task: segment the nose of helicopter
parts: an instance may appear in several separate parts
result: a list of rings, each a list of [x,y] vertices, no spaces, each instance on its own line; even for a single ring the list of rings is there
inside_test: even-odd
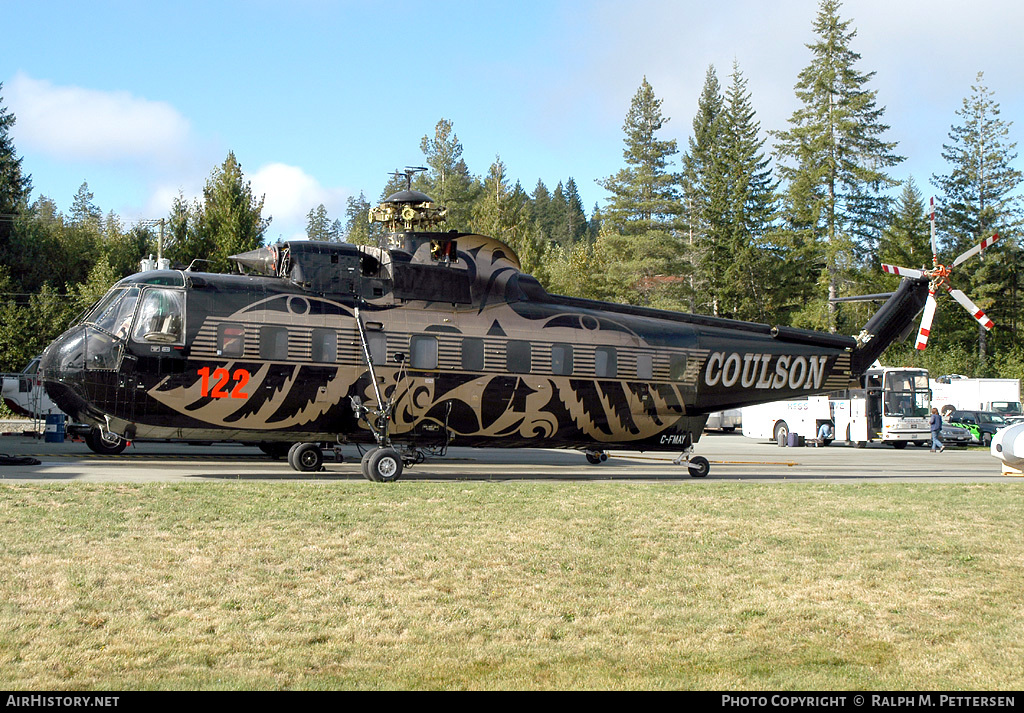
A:
[[[39,374],[46,392],[57,406],[72,419],[83,420],[90,411],[85,379],[85,367],[87,332],[85,326],[77,326],[64,333],[48,346],[41,357],[39,367]]]

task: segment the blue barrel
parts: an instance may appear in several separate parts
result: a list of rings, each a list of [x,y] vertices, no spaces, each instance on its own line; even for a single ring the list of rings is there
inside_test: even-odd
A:
[[[47,414],[45,420],[44,441],[54,443],[63,443],[65,440],[65,414]]]

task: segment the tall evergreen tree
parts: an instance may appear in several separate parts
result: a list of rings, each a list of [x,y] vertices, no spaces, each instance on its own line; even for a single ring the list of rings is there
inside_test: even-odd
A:
[[[742,319],[762,321],[776,319],[788,291],[786,275],[779,270],[783,263],[778,248],[770,239],[776,208],[776,186],[770,167],[770,160],[763,151],[764,139],[760,138],[760,124],[756,121],[747,82],[735,62],[730,84],[725,96],[722,117],[721,148],[722,172],[724,180],[724,216],[721,239],[726,247],[724,270],[719,279],[724,283],[721,291],[727,316]]]
[[[319,241],[341,241],[343,227],[338,220],[331,221],[325,206],[321,203],[317,207],[310,210],[307,215],[307,222],[306,233],[308,239]]]
[[[94,195],[90,189],[87,182],[83,181],[76,194],[73,201],[70,214],[70,219],[73,224],[84,226],[89,225],[94,226],[98,229],[102,216],[102,210],[94,203]]]
[[[212,239],[199,233],[199,221],[202,210],[197,202],[189,203],[180,191],[173,201],[171,211],[166,222],[164,238],[164,253],[174,264],[187,267],[194,259],[209,260],[215,249]]]
[[[552,207],[551,205],[552,197],[550,192],[542,180],[539,178],[537,184],[531,196],[531,215],[539,230],[550,242],[553,231],[553,222],[551,218]]]
[[[722,159],[724,105],[719,82],[714,67],[709,66],[693,123],[693,135],[689,141],[688,150],[683,157],[683,197],[686,227],[687,253],[691,268],[689,280],[693,301],[691,311],[719,314],[721,299],[720,289],[726,285],[722,275],[730,255],[725,240],[726,194],[725,169]]]
[[[809,45],[813,61],[800,74],[794,91],[802,106],[791,115],[789,130],[775,132],[779,176],[786,182],[785,212],[798,258],[805,264],[824,264],[818,282],[826,286],[829,298],[840,296],[864,250],[873,248],[882,227],[886,224],[890,200],[884,191],[897,183],[884,171],[903,160],[893,152],[897,144],[881,139],[889,127],[882,123],[884,108],[876,105],[876,91],[866,88],[875,73],[862,73],[855,67],[861,56],[850,48],[857,31],[850,29],[851,21],[839,19],[839,0],[821,0],[813,28],[818,40]],[[839,324],[834,304],[829,302],[820,321],[805,314],[805,322],[834,331],[852,326]],[[812,308],[823,306],[820,293],[797,295],[811,303]]]
[[[0,82],[0,248],[6,243],[13,226],[13,216],[22,212],[26,208],[31,190],[31,176],[22,173],[22,159],[17,156],[10,131],[16,122],[16,117],[4,107],[2,94],[3,84]]]
[[[662,101],[656,98],[653,89],[645,77],[633,98],[623,128],[625,134],[623,156],[627,165],[614,175],[598,183],[612,194],[602,214],[602,232],[596,237],[595,250],[606,258],[607,297],[636,304],[678,308],[686,305],[680,294],[685,291],[682,281],[686,268],[682,261],[682,246],[677,235],[679,208],[679,178],[670,168],[671,159],[678,151],[675,140],[658,139],[657,134],[668,120],[661,112]]]
[[[652,87],[645,77],[632,100],[623,129],[625,133],[623,156],[626,166],[614,175],[597,182],[612,194],[602,215],[609,229],[624,235],[638,235],[650,230],[668,231],[676,227],[679,213],[679,177],[669,168],[673,158],[678,152],[676,141],[660,139],[656,135],[670,119],[662,115],[662,100],[656,98]]]
[[[587,228],[587,220],[580,196],[577,184],[573,178],[569,177],[566,182],[563,191],[565,210],[561,220],[562,226],[561,232],[566,243],[574,243],[585,237]]]
[[[346,214],[346,221],[342,231],[345,241],[357,245],[379,245],[383,237],[383,232],[379,224],[373,224],[369,222],[369,213],[371,205],[361,191],[358,197],[350,196],[347,201]],[[389,191],[385,189],[385,194],[390,195],[397,191]],[[403,182],[401,189],[405,187]]]
[[[207,182],[203,192],[204,201],[199,221],[199,232],[214,248],[209,256],[193,255],[211,260],[213,269],[221,271],[230,270],[232,266],[228,259],[230,255],[248,251],[260,247],[271,218],[262,218],[263,196],[258,200],[253,196],[250,183],[244,180],[242,169],[233,152],[229,153],[223,164],[214,170]]]
[[[964,262],[957,274],[958,285],[1000,326],[999,332],[1008,345],[1016,343],[1021,305],[1021,260],[1020,230],[1022,222],[1019,190],[1023,174],[1012,165],[1017,158],[1016,143],[1009,140],[1009,128],[1013,124],[1002,119],[999,105],[984,83],[983,74],[979,72],[971,96],[964,99],[962,108],[956,112],[960,122],[952,127],[949,136],[952,143],[944,144],[942,155],[950,167],[950,173],[933,177],[933,183],[942,193],[936,220],[943,246],[953,257],[994,233],[1001,234],[1001,240],[985,252],[984,259]],[[980,367],[984,370],[988,351],[988,332],[957,313],[953,321],[964,335],[975,330]]]
[[[424,136],[420,142],[429,171],[416,177],[415,187],[428,195],[438,204],[448,208],[447,226],[451,229],[471,230],[471,218],[473,205],[479,194],[479,186],[462,158],[463,147],[453,129],[452,122],[442,118],[435,127],[435,137]]]
[[[912,176],[904,182],[902,191],[895,205],[891,222],[882,233],[876,258],[870,268],[872,275],[881,275],[880,263],[910,267],[930,269],[932,262],[930,234],[929,207]]]

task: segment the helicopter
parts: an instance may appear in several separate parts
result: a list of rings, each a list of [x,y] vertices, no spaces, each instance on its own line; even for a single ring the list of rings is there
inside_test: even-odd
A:
[[[408,183],[371,211],[371,219],[384,223],[388,234],[384,246],[292,240],[232,256],[240,274],[218,274],[169,269],[143,272],[120,280],[87,314],[46,348],[40,370],[47,392],[68,416],[125,439],[226,440],[261,443],[266,453],[287,455],[290,467],[306,473],[321,470],[327,443],[367,446],[360,465],[367,480],[390,483],[429,455],[444,455],[449,446],[577,449],[594,465],[606,461],[609,449],[675,451],[693,478],[709,474],[709,460],[694,453],[710,412],[848,388],[893,341],[909,334],[930,293],[927,276],[906,276],[857,337],[555,295],[522,270],[517,254],[500,240],[473,233],[441,230],[447,210]]]

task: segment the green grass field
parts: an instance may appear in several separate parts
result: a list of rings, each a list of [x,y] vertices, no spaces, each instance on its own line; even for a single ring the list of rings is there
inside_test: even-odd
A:
[[[602,689],[1019,689],[1024,687],[1024,502],[1020,485],[751,484],[687,481],[676,483],[590,482],[399,483],[389,487],[360,482],[208,482],[184,485],[0,485],[0,689]]]

